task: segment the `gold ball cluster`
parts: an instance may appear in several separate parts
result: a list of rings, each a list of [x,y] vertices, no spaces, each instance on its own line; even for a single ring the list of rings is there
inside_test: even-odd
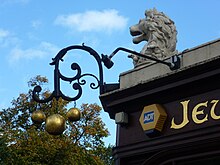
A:
[[[65,131],[66,127],[66,122],[65,118],[62,115],[58,114],[54,114],[47,117],[46,116],[43,111],[38,110],[34,112],[33,111],[31,118],[34,124],[38,124],[38,125],[43,123],[44,121],[45,123],[45,129],[49,134],[54,135],[59,135],[63,133]],[[72,108],[67,112],[66,116],[67,118],[70,122],[74,122],[80,120],[81,116],[81,113],[79,109],[77,108]]]

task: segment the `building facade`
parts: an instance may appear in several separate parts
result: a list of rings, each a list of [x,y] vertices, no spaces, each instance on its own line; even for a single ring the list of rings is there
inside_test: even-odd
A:
[[[220,163],[220,39],[183,51],[177,55],[181,58],[181,68],[176,70],[172,71],[165,65],[157,63],[153,63],[149,65],[142,65],[120,75],[120,88],[103,94],[99,97],[105,110],[109,114],[110,118],[116,120],[117,125],[116,144],[113,153],[116,165],[133,165],[137,164],[164,165],[208,165],[216,165]]]

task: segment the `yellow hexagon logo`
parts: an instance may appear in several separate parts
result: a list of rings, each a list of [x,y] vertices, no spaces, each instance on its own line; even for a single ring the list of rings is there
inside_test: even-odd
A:
[[[141,114],[139,121],[146,135],[151,136],[155,136],[159,135],[162,131],[165,121],[167,117],[167,115],[164,108],[161,105],[157,104],[153,104],[151,105],[145,106]]]

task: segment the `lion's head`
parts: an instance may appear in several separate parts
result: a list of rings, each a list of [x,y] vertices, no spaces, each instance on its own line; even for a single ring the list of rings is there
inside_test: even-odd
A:
[[[176,51],[177,33],[176,28],[173,21],[163,13],[157,11],[155,8],[150,10],[145,11],[145,18],[140,20],[139,23],[130,27],[130,34],[134,37],[133,39],[133,43],[137,44],[143,41],[147,41],[148,42],[144,47],[141,52],[141,53],[146,55],[151,56],[158,58],[162,60],[166,57],[168,57],[173,55],[178,52]],[[138,63],[142,62],[143,60],[142,58],[141,61],[137,62]]]

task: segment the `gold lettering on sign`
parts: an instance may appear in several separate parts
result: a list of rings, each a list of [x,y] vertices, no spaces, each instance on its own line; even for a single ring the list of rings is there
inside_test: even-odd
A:
[[[201,115],[204,114],[204,110],[199,110],[201,111],[197,110],[201,107],[207,107],[207,105],[208,101],[205,101],[207,102],[197,104],[193,109],[192,112],[192,118],[193,120],[196,124],[200,124],[208,120],[208,116],[207,113],[203,119],[199,119],[198,120],[197,115]]]
[[[198,103],[197,106],[196,104],[192,110],[192,121],[196,124],[201,124],[208,120],[208,114],[205,114],[204,112],[205,108],[208,108],[208,105],[209,101],[205,101],[207,102]],[[182,108],[183,114],[183,118],[182,123],[178,124],[177,124],[174,122],[175,118],[173,117],[171,122],[171,126],[170,128],[176,129],[180,129],[187,125],[190,121],[189,122],[188,109],[188,105],[190,101],[191,100],[187,100],[179,103],[182,104],[183,110]],[[216,120],[220,120],[220,115],[216,115],[216,112],[215,112],[217,104],[218,104],[219,100],[213,100],[210,102],[212,105],[210,111],[210,115],[212,119]],[[203,118],[198,118],[201,114]]]
[[[217,116],[215,113],[215,108],[217,104],[219,101],[220,100],[213,100],[210,102],[214,104],[213,105],[210,111],[211,117],[216,120],[220,119],[220,116]]]
[[[175,129],[179,129],[183,127],[188,123],[189,123],[188,114],[188,104],[190,100],[186,100],[188,101],[179,102],[182,104],[183,108],[183,119],[182,123],[178,125],[179,124],[175,124],[174,120],[174,116],[172,119],[171,124],[171,128]]]

